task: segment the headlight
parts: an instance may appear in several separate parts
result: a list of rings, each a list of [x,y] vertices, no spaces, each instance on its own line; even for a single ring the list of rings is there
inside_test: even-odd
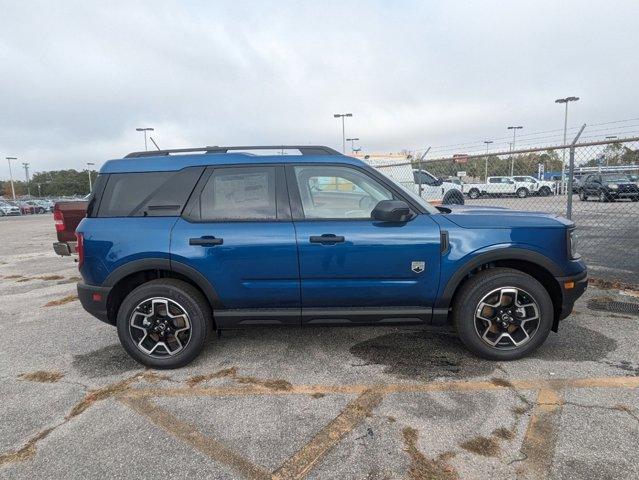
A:
[[[577,250],[578,242],[578,237],[576,233],[575,229],[569,229],[568,232],[568,251],[570,255],[570,258],[577,258],[578,256]]]
[[[609,184],[608,187],[612,189],[618,189],[618,185],[616,184]]]

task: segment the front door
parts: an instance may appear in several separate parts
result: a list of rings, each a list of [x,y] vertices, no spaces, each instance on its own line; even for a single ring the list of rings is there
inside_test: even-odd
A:
[[[300,302],[298,258],[294,227],[292,222],[282,166],[255,165],[217,167],[207,170],[196,187],[182,217],[176,222],[171,235],[171,261],[192,267],[206,277],[217,293],[218,301],[214,314],[217,324],[224,328],[252,324],[300,324]]]
[[[288,179],[299,254],[302,312],[302,323],[325,324],[427,321],[437,290],[439,271],[440,243],[440,227],[426,214],[418,214],[409,222],[391,223],[371,220],[371,211],[380,200],[399,198],[398,192],[365,170],[354,166],[314,165],[288,166]]]

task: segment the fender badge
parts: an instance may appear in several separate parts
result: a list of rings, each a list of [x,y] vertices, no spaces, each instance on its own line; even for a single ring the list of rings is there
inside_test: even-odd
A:
[[[422,273],[425,269],[425,262],[423,261],[413,261],[411,264],[411,270],[415,273]]]

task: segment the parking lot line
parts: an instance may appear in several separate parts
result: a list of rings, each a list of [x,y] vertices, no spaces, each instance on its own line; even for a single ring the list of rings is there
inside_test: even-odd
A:
[[[639,388],[639,376],[631,377],[611,377],[513,380],[496,378],[486,381],[445,381],[439,382],[373,385],[291,385],[288,389],[267,388],[268,382],[242,386],[202,387],[138,388],[126,390],[117,396],[119,400],[169,433],[196,449],[247,478],[255,479],[268,478],[283,480],[305,478],[333,448],[337,447],[343,439],[380,405],[387,394],[447,392],[467,392],[512,390],[518,394],[522,391],[536,391],[537,395],[520,448],[521,457],[521,471],[525,473],[527,478],[549,478],[559,427],[559,421],[564,403],[562,391],[569,389],[611,388],[630,389]],[[202,434],[193,426],[178,419],[152,402],[152,398],[169,397],[286,396],[315,394],[359,394],[344,409],[309,441],[272,473],[268,472],[216,440]]]

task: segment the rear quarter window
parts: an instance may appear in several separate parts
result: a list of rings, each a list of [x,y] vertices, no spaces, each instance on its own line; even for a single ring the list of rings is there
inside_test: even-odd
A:
[[[120,173],[109,175],[99,206],[97,217],[126,217],[149,216],[179,216],[204,168],[200,167],[191,167],[175,172],[154,172]]]

